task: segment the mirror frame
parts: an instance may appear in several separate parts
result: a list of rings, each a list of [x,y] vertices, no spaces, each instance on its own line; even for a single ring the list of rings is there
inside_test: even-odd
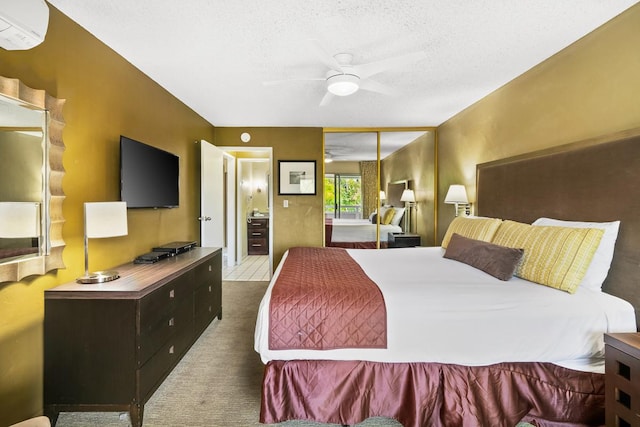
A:
[[[62,159],[64,150],[63,131],[65,124],[62,113],[65,100],[52,97],[43,90],[34,89],[25,85],[18,79],[13,79],[0,76],[0,95],[17,101],[27,108],[42,110],[46,115],[46,139],[44,144],[45,150],[45,183],[43,204],[48,205],[48,217],[46,223],[47,230],[43,254],[0,264],[0,282],[19,281],[25,277],[33,275],[42,275],[59,268],[65,268],[62,254],[65,244],[62,235],[62,229],[65,221],[62,212],[62,205],[65,197],[62,186],[64,174],[64,168]]]

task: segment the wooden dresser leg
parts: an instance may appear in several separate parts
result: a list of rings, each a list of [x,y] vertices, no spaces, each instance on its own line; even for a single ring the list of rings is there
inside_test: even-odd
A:
[[[129,413],[132,427],[142,427],[143,417],[144,406],[141,404],[135,404],[130,406]]]
[[[44,411],[44,415],[49,418],[50,423],[52,427],[55,427],[59,414],[59,412],[54,410],[49,409],[49,410],[45,407]]]

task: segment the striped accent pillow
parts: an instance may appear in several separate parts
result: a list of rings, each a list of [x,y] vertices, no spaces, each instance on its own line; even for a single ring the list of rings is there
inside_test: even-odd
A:
[[[524,279],[571,293],[575,292],[583,277],[590,263],[603,235],[603,230],[594,228],[578,228],[547,226],[536,226],[505,220],[495,234],[491,243],[499,245],[524,249],[524,255],[522,261],[516,270],[515,275]]]
[[[453,234],[455,233],[468,238],[481,241],[490,242],[496,232],[502,221],[501,219],[495,218],[463,217],[456,217],[450,224],[441,244],[442,248],[446,248]]]

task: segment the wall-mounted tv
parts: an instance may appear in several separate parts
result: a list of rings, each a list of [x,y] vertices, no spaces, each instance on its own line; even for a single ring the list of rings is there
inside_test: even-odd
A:
[[[127,202],[127,208],[168,208],[179,207],[179,157],[171,153],[134,140],[121,135],[120,140],[120,200]]]

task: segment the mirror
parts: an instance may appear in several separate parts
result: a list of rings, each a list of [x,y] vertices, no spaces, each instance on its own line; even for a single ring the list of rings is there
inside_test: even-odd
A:
[[[420,220],[425,219],[432,225],[435,220],[424,212],[424,207],[432,203],[435,174],[434,156],[435,128],[389,129],[324,129],[325,171],[325,246],[372,248],[386,247],[389,233],[422,233],[426,243],[431,232],[422,225],[419,230],[417,214],[418,208],[416,197],[421,197],[422,208]],[[354,215],[340,208],[349,208],[347,201],[342,199],[341,191],[349,190],[349,180],[359,180],[359,206]],[[383,225],[373,213],[388,211],[391,206],[397,215]],[[412,190],[413,200],[401,200],[405,189]],[[408,151],[402,149],[411,144],[413,148]]]
[[[64,149],[62,134],[64,123],[62,116],[63,101],[50,96],[43,91],[29,88],[16,79],[0,77],[0,282],[17,281],[27,276],[45,273],[58,268],[63,268],[62,251],[65,245],[62,239],[62,204],[64,197],[62,186],[63,169],[62,156]]]

